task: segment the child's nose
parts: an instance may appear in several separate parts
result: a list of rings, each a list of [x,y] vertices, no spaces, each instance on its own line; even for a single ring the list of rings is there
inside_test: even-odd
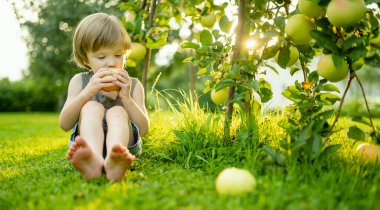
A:
[[[110,67],[115,67],[116,62],[115,61],[114,59],[109,59],[107,62],[107,66]]]

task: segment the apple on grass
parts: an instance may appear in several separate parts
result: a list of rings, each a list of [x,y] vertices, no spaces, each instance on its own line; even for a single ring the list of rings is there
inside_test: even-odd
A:
[[[141,60],[145,58],[146,50],[145,46],[141,44],[136,42],[132,42],[130,46],[130,48],[128,58],[133,60],[136,61]]]
[[[356,149],[356,151],[360,158],[364,161],[368,163],[376,164],[380,164],[380,146],[376,145],[372,145],[368,143],[361,143]]]
[[[256,180],[255,178],[248,170],[235,168],[236,167],[230,167],[232,168],[227,168],[220,172],[216,180],[216,189],[219,195],[226,196],[231,195],[229,196],[234,196],[243,195],[250,192],[255,188],[256,184]]]
[[[363,18],[366,11],[366,8],[364,0],[333,0],[328,4],[326,13],[329,21],[332,24],[339,27],[352,25],[358,22]]]
[[[315,29],[315,25],[314,24],[309,17],[306,16],[302,14],[297,14],[292,16],[291,16],[288,20],[285,26],[285,32],[295,44],[306,44],[312,40],[312,38],[310,34],[310,31]]]
[[[217,91],[214,88],[211,93],[211,98],[214,103],[217,104],[217,105],[226,103],[228,99],[228,88],[225,88],[221,89]]]
[[[215,15],[211,14],[207,14],[209,15],[202,16],[200,21],[202,26],[205,27],[211,27],[209,28],[213,27],[216,21],[216,19]]]
[[[120,87],[116,85],[114,85],[109,87],[105,87],[101,90],[108,92],[115,91],[119,91],[120,89]],[[108,69],[106,70],[108,71],[112,71],[110,72],[116,73],[120,71],[120,69],[114,68],[110,68]],[[104,76],[104,78],[109,78],[107,77],[113,78],[113,76],[111,75],[108,75]]]
[[[312,18],[321,17],[325,16],[326,11],[325,11],[324,7],[320,6],[311,0],[299,0],[298,3],[298,7],[300,12],[305,15]]]
[[[347,64],[342,57],[338,57],[335,59],[339,61],[340,64],[341,62],[340,68],[337,69],[336,65],[334,63],[333,57],[330,53],[329,55],[322,55],[317,65],[317,72],[318,74],[326,79],[331,82],[337,82],[343,80],[347,75],[349,71],[348,65]]]

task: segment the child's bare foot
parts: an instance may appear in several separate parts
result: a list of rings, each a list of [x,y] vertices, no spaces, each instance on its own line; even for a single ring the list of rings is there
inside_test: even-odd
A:
[[[93,153],[91,149],[82,137],[78,136],[72,144],[66,155],[67,158],[71,163],[83,176],[83,177],[87,179],[99,177],[102,175],[103,161],[102,159],[96,157]]]
[[[135,159],[135,156],[129,153],[128,149],[127,149],[123,146],[121,144],[117,144],[113,146],[111,151],[108,155],[105,161],[104,167],[107,175],[107,179],[115,181],[121,180],[124,176],[124,175],[127,169],[128,170]]]

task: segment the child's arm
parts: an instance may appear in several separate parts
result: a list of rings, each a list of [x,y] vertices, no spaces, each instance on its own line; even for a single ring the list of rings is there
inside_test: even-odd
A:
[[[59,120],[60,126],[63,130],[67,131],[73,128],[74,124],[79,121],[80,112],[85,103],[89,101],[91,97],[95,95],[104,87],[108,87],[113,85],[112,82],[113,78],[103,77],[112,73],[108,71],[102,71],[100,70],[96,73],[95,73],[89,82],[89,83],[82,91],[82,81],[80,73],[76,75],[70,80],[68,91],[68,95],[66,101],[62,110],[60,114]]]
[[[81,109],[85,103],[89,100],[90,100],[91,96],[87,96],[83,91],[82,93],[82,86],[81,75],[77,73],[70,81],[68,89],[68,93],[66,101],[60,114],[59,120],[60,126],[64,131],[67,131],[71,129],[78,120]]]
[[[140,82],[137,80],[133,95],[133,98],[129,96],[125,97],[121,97],[123,105],[129,116],[132,122],[133,121],[138,126],[140,133],[141,137],[147,134],[149,130],[150,124],[149,118],[146,109],[145,104],[145,100],[144,91],[142,86]]]
[[[117,76],[118,80],[113,83],[121,87],[119,94],[125,110],[126,110],[132,122],[134,122],[139,127],[140,135],[143,136],[147,134],[149,129],[150,124],[148,115],[145,106],[145,97],[143,88],[139,80],[137,80],[135,88],[133,94],[133,99],[130,93],[132,84],[132,80],[126,71],[119,71]]]

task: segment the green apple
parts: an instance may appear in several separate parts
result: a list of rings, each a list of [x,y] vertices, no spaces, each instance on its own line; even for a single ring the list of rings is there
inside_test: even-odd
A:
[[[216,21],[216,19],[215,15],[211,14],[207,14],[209,15],[202,16],[200,22],[201,20],[201,25],[204,27],[211,27],[209,28],[213,27]]]
[[[290,46],[289,49],[290,53],[289,55],[289,59],[286,65],[286,67],[289,67],[294,65],[298,60],[299,56],[299,52],[297,48],[293,46]],[[279,55],[280,52],[278,52],[275,56],[274,58],[277,63],[278,63],[278,59]]]
[[[128,58],[136,61],[141,60],[145,58],[146,50],[145,46],[141,44],[136,42],[132,42],[130,46],[130,52]]]
[[[120,87],[116,85],[108,87],[104,87],[102,90],[107,92],[114,91],[119,91],[120,89]],[[110,68],[108,69],[106,70],[108,71],[112,71],[110,72],[116,73],[120,71],[119,69],[115,68]],[[111,75],[108,75],[104,76],[105,78],[112,77],[114,76]]]
[[[372,145],[368,143],[361,143],[356,149],[357,154],[358,154],[361,159],[366,162],[376,164],[380,164],[380,146],[376,145]]]
[[[312,18],[321,17],[325,16],[325,14],[326,12],[324,7],[320,6],[312,1],[313,0],[299,0],[298,3],[298,7],[300,12],[305,15]]]
[[[225,89],[221,89],[217,91],[213,90],[212,90],[211,94],[211,98],[214,103],[217,104],[217,105],[226,103],[228,99],[228,88],[223,88]]]
[[[330,23],[334,25],[339,27],[342,26],[347,26],[352,25],[358,22],[363,18],[366,11],[365,1],[361,0],[333,0],[328,4],[327,9],[327,17]]]
[[[234,196],[243,195],[250,192],[255,188],[256,184],[256,180],[255,178],[248,170],[231,167],[232,168],[227,168],[220,172],[216,180],[216,191],[217,191],[219,195],[226,196],[231,195],[229,196]]]
[[[322,55],[317,65],[317,72],[318,74],[326,79],[331,82],[337,82],[343,80],[347,75],[349,71],[348,65],[347,64],[344,60],[343,58],[337,58],[342,60],[340,60],[341,65],[339,69],[336,68],[333,58],[331,54],[327,55]]]
[[[292,16],[291,16],[285,26],[285,32],[295,44],[306,44],[312,40],[312,38],[310,34],[310,31],[315,29],[315,26],[311,19],[306,16],[302,14],[297,14]]]

